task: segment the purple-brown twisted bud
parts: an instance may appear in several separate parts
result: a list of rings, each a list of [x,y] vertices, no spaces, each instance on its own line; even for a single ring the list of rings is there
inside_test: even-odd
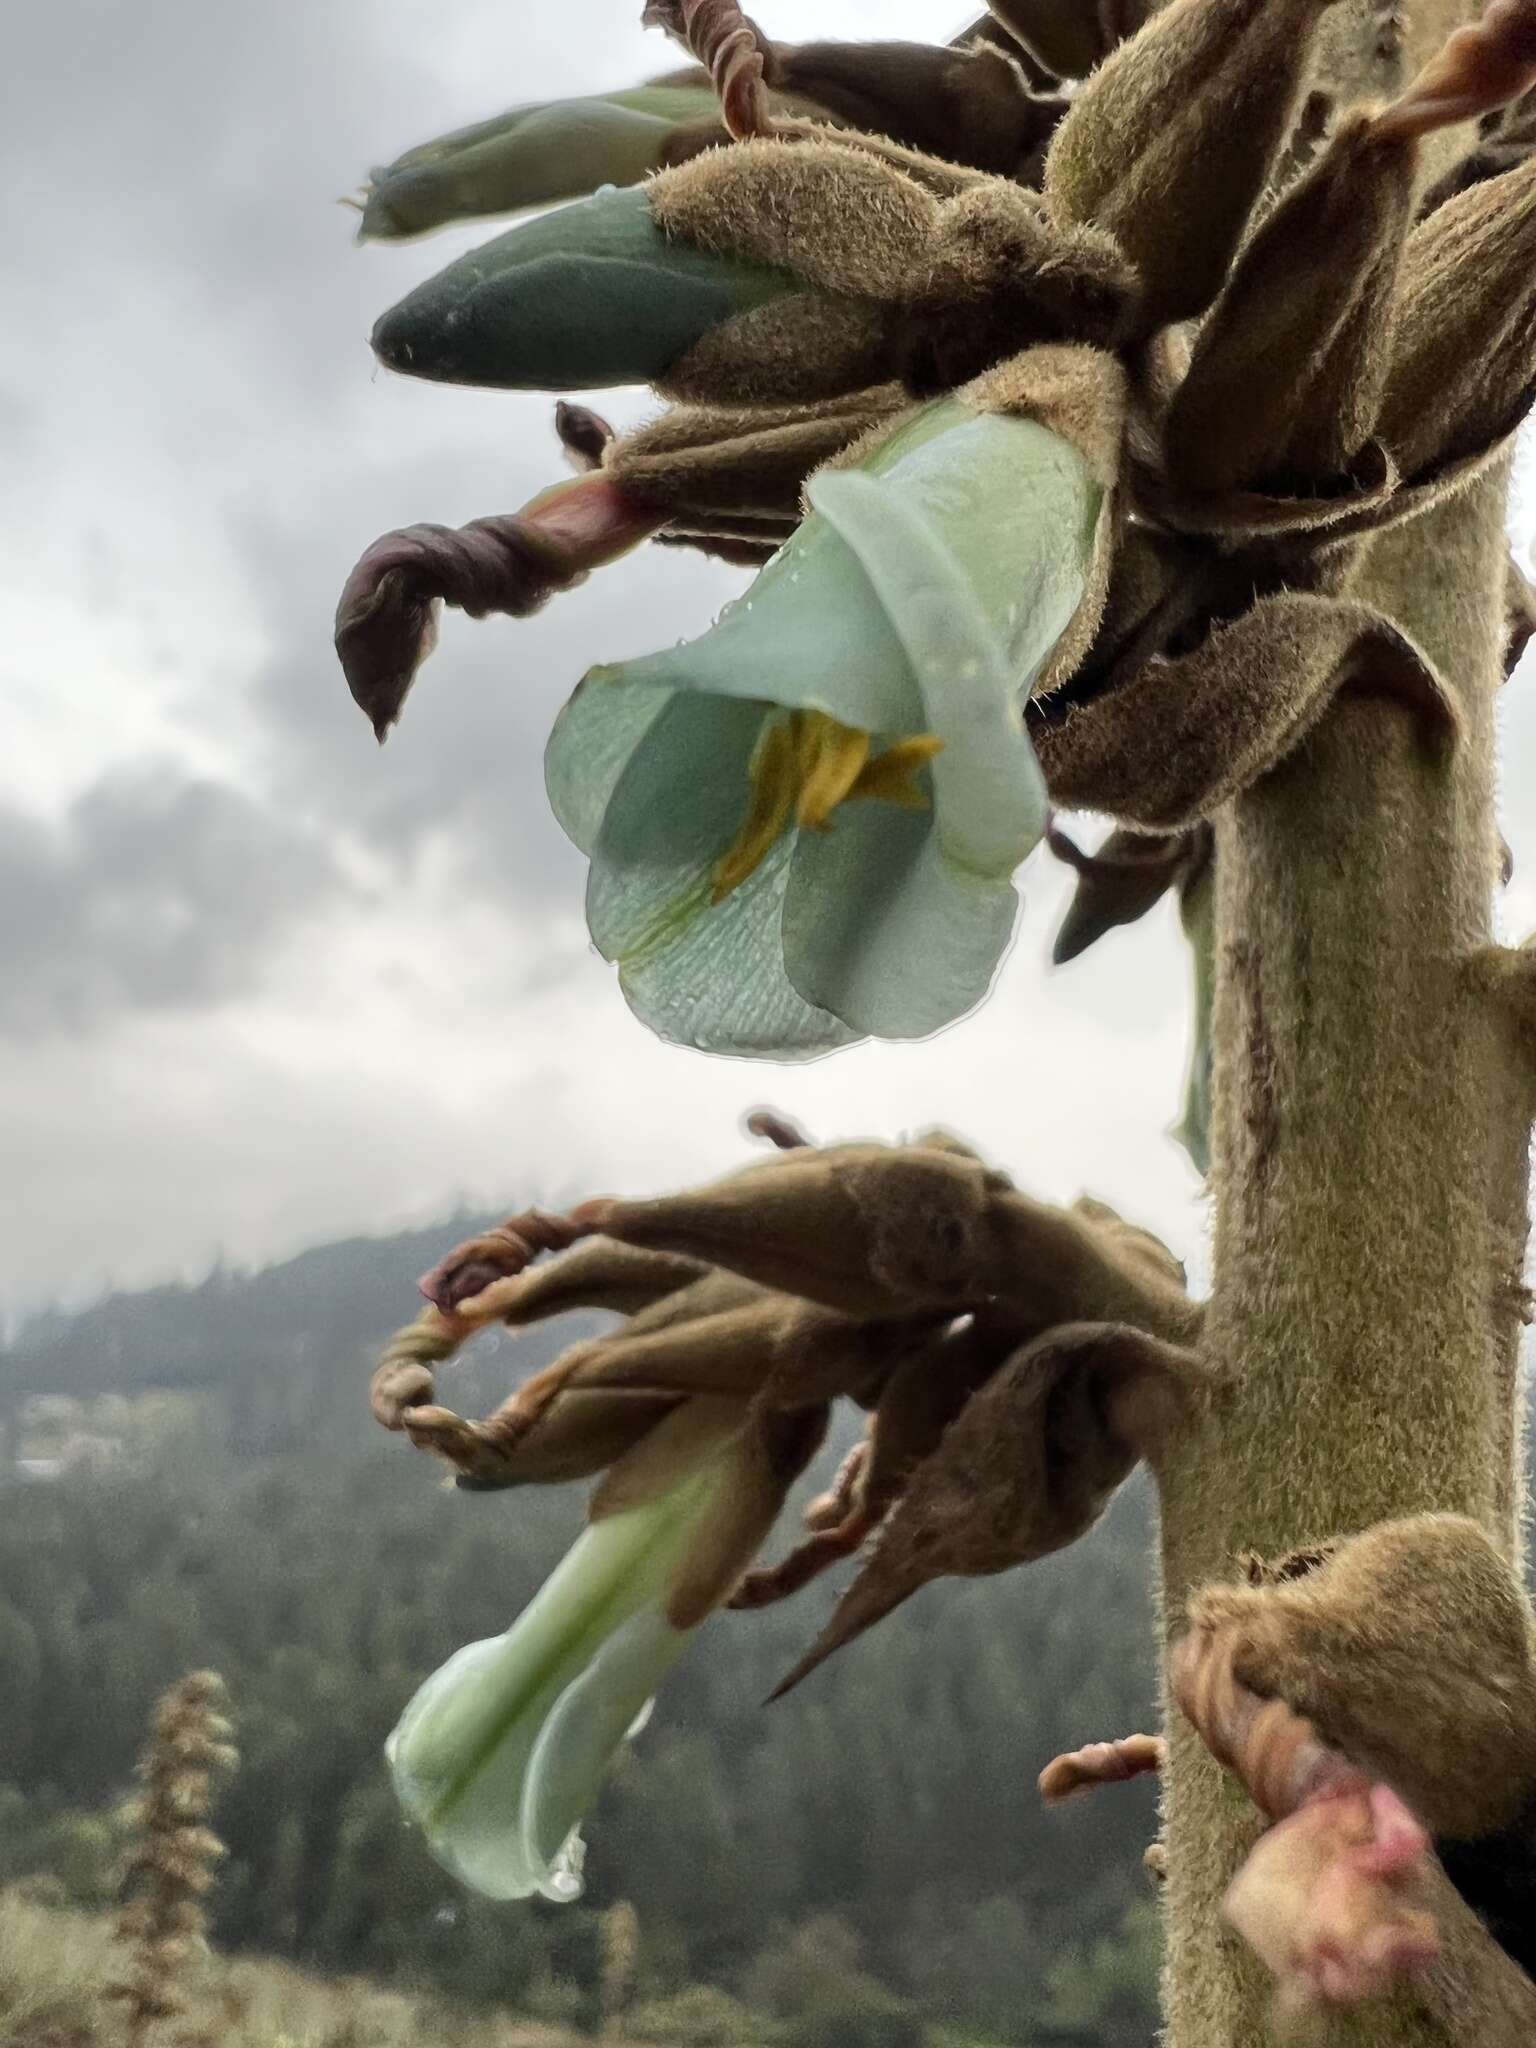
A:
[[[1234,1672],[1234,1637],[1229,1630],[1194,1630],[1174,1647],[1169,1664],[1173,1697],[1218,1762],[1238,1776],[1259,1810],[1271,1821],[1282,1819],[1311,1799],[1363,1786],[1366,1776],[1319,1740],[1312,1725],[1278,1699],[1263,1699],[1239,1682]]]
[[[528,617],[556,592],[574,586],[592,570],[630,551],[665,525],[667,516],[600,473],[555,486],[516,514],[479,519],[458,530],[424,523],[385,535],[365,552],[347,579],[336,611],[335,644],[350,691],[382,742],[397,719],[417,671],[436,644],[438,610],[444,602],[477,618],[498,614]]]
[[[1397,100],[1376,116],[1373,126],[1378,137],[1415,137],[1502,109],[1536,85],[1536,4],[1531,0],[1492,0],[1479,20],[1457,30]]]
[[[772,46],[734,0],[647,0],[642,17],[644,25],[660,27],[692,54],[709,71],[729,134],[738,140],[772,134],[774,125],[768,102]]]

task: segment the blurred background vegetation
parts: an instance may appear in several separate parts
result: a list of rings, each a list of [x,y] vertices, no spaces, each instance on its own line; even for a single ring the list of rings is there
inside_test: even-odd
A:
[[[382,1741],[419,1680],[464,1642],[504,1630],[577,1530],[579,1490],[459,1495],[366,1419],[369,1348],[415,1308],[408,1278],[479,1218],[461,1216],[421,1235],[335,1244],[250,1278],[216,1270],[201,1286],[110,1297],[85,1313],[35,1319],[0,1356],[0,1887],[0,2038],[80,2041],[102,1933],[90,1916],[112,1899],[133,1762],[155,1694],[193,1666],[221,1670],[237,1713],[242,1764],[216,1815],[230,1854],[210,1903],[224,2041],[297,2044],[523,2040],[530,2029],[704,2048],[754,2040],[794,2048],[1146,2048],[1156,2029],[1157,1922],[1140,1858],[1155,1829],[1153,1790],[1133,1785],[1051,1815],[1035,1799],[1035,1773],[1059,1749],[1153,1725],[1146,1498],[1132,1487],[1092,1540],[1023,1574],[933,1587],[771,1709],[761,1703],[825,1614],[830,1586],[771,1611],[711,1621],[618,1771],[588,1829],[587,1894],[576,1906],[492,1905],[460,1891],[400,1820],[381,1760]],[[572,1323],[482,1341],[455,1371],[447,1398],[476,1413],[578,1333]],[[616,1992],[606,1931],[621,1900],[638,1915],[637,1957]],[[300,1971],[369,1981],[339,2019]],[[851,1411],[813,1479],[824,1477],[858,1425]],[[68,1978],[80,1996],[46,2005]]]

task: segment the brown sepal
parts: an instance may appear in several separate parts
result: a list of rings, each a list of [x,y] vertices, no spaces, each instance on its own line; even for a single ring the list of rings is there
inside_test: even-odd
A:
[[[1530,406],[1536,375],[1536,158],[1461,193],[1432,212],[1409,237],[1404,261],[1400,304],[1377,429],[1406,479],[1489,450],[1514,430]]]
[[[1149,327],[1194,317],[1215,299],[1301,101],[1315,27],[1328,0],[1173,0],[1092,76],[1058,129],[1047,160],[1046,190],[1058,219],[1096,225],[1112,233],[1140,275],[1143,318]]]
[[[770,408],[841,400],[892,376],[893,349],[885,312],[875,300],[817,290],[780,296],[715,324],[654,379],[654,388],[663,396],[689,405]]]
[[[1050,851],[1077,871],[1078,884],[1053,946],[1052,962],[1060,966],[1079,956],[1110,930],[1145,916],[1170,888],[1183,886],[1210,859],[1212,835],[1208,824],[1172,833],[1146,833],[1116,829],[1092,855],[1084,852],[1054,823],[1047,832]]]
[[[1127,659],[1111,680],[1080,704],[1041,699],[1030,706],[1035,744],[1053,801],[1062,807],[1094,809],[1141,830],[1165,832],[1197,824],[1291,753],[1341,690],[1384,691],[1413,707],[1434,745],[1449,745],[1459,730],[1459,714],[1427,658],[1385,618],[1364,605],[1319,596],[1285,594],[1263,598],[1245,614],[1213,629],[1204,644],[1188,655]]]
[[[1242,251],[1195,345],[1189,369],[1163,424],[1164,461],[1175,481],[1192,490],[1214,492],[1273,488],[1286,497],[1319,491],[1346,473],[1371,433],[1380,400],[1397,279],[1412,212],[1415,149],[1411,141],[1377,140],[1368,114],[1350,115],[1313,166],[1285,193]]]
[[[842,1599],[821,1636],[776,1691],[779,1697],[824,1660],[938,1577],[991,1575],[1060,1550],[1089,1530],[1143,1455],[1149,1433],[1167,1427],[1171,1414],[1206,1383],[1206,1368],[1195,1354],[1122,1325],[1084,1324],[1055,1328],[1018,1353],[969,1400],[933,1455],[922,1464],[884,1525],[870,1559]]]
[[[930,1330],[890,1325],[880,1383],[867,1436],[845,1462],[830,1493],[813,1502],[804,1519],[809,1535],[778,1564],[752,1573],[736,1595],[733,1604],[754,1609],[789,1597],[836,1563],[856,1554],[899,1498],[922,1463],[936,1451],[949,1425],[1016,1347],[1016,1332],[984,1316],[945,1323]]]
[[[594,1201],[574,1213],[592,1232],[704,1259],[763,1285],[857,1317],[888,1319],[989,1305],[1022,1332],[1038,1332],[1060,1322],[1112,1319],[1183,1336],[1199,1317],[1184,1291],[1182,1268],[1157,1240],[1086,1197],[1069,1210],[1035,1202],[973,1157],[934,1146],[852,1145],[792,1151],[699,1190],[647,1202]]]
[[[1044,69],[1062,79],[1085,78],[1119,42],[1136,33],[1152,10],[1147,0],[1060,0],[988,0],[991,11],[1017,42]]]
[[[1010,178],[1038,163],[1067,104],[1058,94],[1034,92],[1021,64],[1006,51],[985,43],[965,49],[910,42],[874,42],[779,45],[776,77],[781,89],[821,107],[839,125],[884,137],[930,156]]]
[[[1110,349],[1127,325],[1137,280],[1112,238],[1092,228],[1053,221],[1035,195],[994,179],[945,203],[937,219],[931,256],[914,275],[897,316],[896,356],[904,381],[919,396],[954,388],[1028,347],[1043,342],[1087,343]]]
[[[789,147],[781,141],[754,141],[704,156],[651,178],[646,189],[652,217],[664,233],[719,254],[796,272],[817,288],[835,294],[883,298],[897,295],[927,249],[938,211],[938,199],[915,180],[871,153],[823,133]]]
[[[670,510],[674,529],[722,532],[716,514],[799,520],[804,479],[883,419],[888,420],[910,402],[897,384],[888,385],[820,405],[744,411],[721,407],[679,407],[615,441],[605,458],[608,472],[625,487]]]

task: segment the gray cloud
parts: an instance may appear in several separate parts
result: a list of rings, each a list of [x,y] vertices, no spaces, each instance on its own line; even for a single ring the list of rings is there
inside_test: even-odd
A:
[[[7,966],[0,997],[0,1028],[14,1033],[98,1027],[127,1011],[200,1007],[245,991],[257,982],[273,945],[301,918],[333,900],[343,884],[333,856],[317,839],[280,822],[229,786],[188,778],[168,766],[114,772],[82,793],[59,825],[44,823],[13,807],[0,808],[0,949]]]

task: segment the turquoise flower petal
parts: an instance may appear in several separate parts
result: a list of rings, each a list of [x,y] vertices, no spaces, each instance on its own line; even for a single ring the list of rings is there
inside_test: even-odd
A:
[[[645,1507],[598,1522],[586,1531],[506,1635],[463,1648],[418,1690],[385,1747],[397,1794],[436,1858],[466,1885],[492,1898],[575,1895],[572,1833],[618,1748],[689,1637],[665,1623],[663,1590],[720,1478],[713,1463]]]
[[[931,765],[938,843],[951,858],[983,875],[1009,875],[1043,837],[1050,810],[1045,784],[1023,722],[1023,697],[999,634],[978,604],[973,589],[948,548],[918,509],[891,486],[859,472],[830,473],[812,483],[812,501],[856,555],[901,639],[925,705],[923,725],[945,744]]]
[[[843,806],[827,832],[801,835],[794,853],[784,903],[781,938],[786,972],[802,997],[830,1012],[859,1033],[897,1041],[924,1037],[961,1017],[986,996],[1012,936],[1019,902],[1011,880],[980,875],[945,856],[932,817],[871,801]]]
[[[556,818],[563,831],[583,853],[592,856],[607,804],[634,751],[675,696],[672,688],[634,683],[619,666],[591,670],[556,718],[545,752],[545,787]]]
[[[577,390],[655,380],[712,327],[779,296],[804,288],[792,274],[717,255],[664,235],[653,220],[644,187],[606,191],[523,224],[451,263],[383,315],[373,331],[372,347],[387,368],[440,381],[508,389]]]
[[[924,712],[899,636],[855,556],[827,520],[812,515],[759,573],[746,596],[726,606],[715,625],[695,641],[622,664],[627,687],[665,687],[689,691],[822,712],[849,726],[878,733],[920,730]]]
[[[793,839],[783,839],[753,876],[719,905],[710,902],[714,867],[737,835],[749,782],[749,764],[766,716],[762,703],[681,691],[649,725],[611,792],[593,850],[587,898],[588,927],[599,951],[619,964],[624,993],[639,1016],[664,1038],[708,1051],[807,1059],[853,1040],[847,1027],[802,999],[784,970],[778,926]],[[626,670],[607,682],[590,678],[584,688],[624,692],[633,687]]]
[[[718,101],[709,87],[650,86],[608,94],[526,105],[422,145],[372,172],[364,197],[358,240],[400,240],[425,233],[452,222],[541,206],[594,191],[604,184],[633,185],[664,162],[666,142],[679,126],[718,119]]]

